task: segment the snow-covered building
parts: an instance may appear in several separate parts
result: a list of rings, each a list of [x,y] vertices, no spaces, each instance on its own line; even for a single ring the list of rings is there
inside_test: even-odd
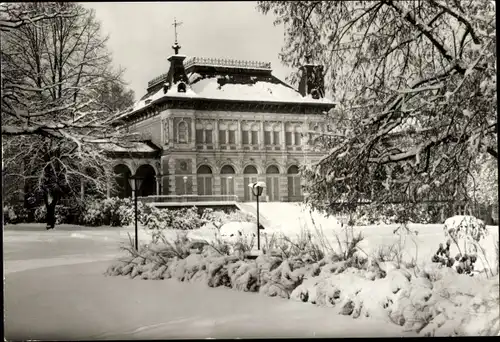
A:
[[[264,198],[270,201],[296,201],[302,198],[298,168],[302,164],[316,161],[322,154],[309,148],[306,143],[310,131],[323,130],[323,115],[336,105],[324,97],[323,66],[308,64],[301,67],[301,79],[298,91],[272,75],[271,63],[213,58],[186,57],[177,53],[180,47],[177,43],[173,47],[176,54],[169,56],[170,67],[167,72],[148,82],[146,93],[130,110],[116,119],[115,124],[126,131],[141,133],[145,141],[131,149],[109,146],[115,159],[115,173],[123,175],[134,174],[145,179],[138,191],[139,196],[159,194],[166,195],[218,195],[235,194],[240,201],[253,200],[248,183],[258,180],[267,182]],[[128,182],[121,179],[121,196],[129,196],[131,192]]]

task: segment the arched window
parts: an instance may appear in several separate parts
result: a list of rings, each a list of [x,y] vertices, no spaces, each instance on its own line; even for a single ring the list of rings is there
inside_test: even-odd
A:
[[[252,165],[248,165],[244,170],[244,174],[256,174],[258,173],[256,167]]]
[[[185,121],[181,121],[178,125],[178,143],[187,143],[187,124]]]
[[[266,170],[266,187],[265,191],[267,196],[268,196],[269,201],[279,201],[280,199],[279,184],[279,171],[278,167],[274,165],[270,165]]]
[[[221,194],[224,195],[233,195],[235,194],[235,190],[234,186],[235,182],[234,175],[235,177],[235,171],[233,167],[229,165],[224,165],[221,169],[220,173],[221,175]]]
[[[221,174],[235,174],[234,168],[232,166],[228,165],[224,165],[221,169]]]
[[[212,191],[213,179],[212,170],[209,166],[205,165],[202,165],[198,168],[197,173],[197,183],[198,195],[213,195]]]
[[[288,172],[286,172],[290,175],[298,174],[299,172],[299,170],[297,166],[293,165],[288,168]]]
[[[268,167],[266,171],[266,174],[279,174],[279,169],[274,165],[272,165]]]
[[[252,165],[247,165],[243,171],[244,175],[244,183],[243,181],[244,189],[244,200],[247,201],[251,201],[253,196],[252,193],[251,189],[249,188],[249,184],[252,183],[257,182],[257,175],[258,173],[256,167]]]

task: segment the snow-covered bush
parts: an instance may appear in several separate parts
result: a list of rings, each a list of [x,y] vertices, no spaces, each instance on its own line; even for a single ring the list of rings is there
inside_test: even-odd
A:
[[[97,199],[91,199],[87,201],[84,211],[81,217],[81,224],[91,226],[101,226],[105,225],[116,226],[121,226],[124,216],[120,209],[125,206],[128,207],[131,202],[129,199],[122,199],[114,197],[115,198]]]
[[[5,224],[10,223],[15,223],[17,220],[17,216],[13,206],[7,205],[6,204],[3,208],[3,219]]]
[[[199,216],[196,208],[195,207],[191,208],[183,208],[174,212],[174,216],[172,222],[172,229],[186,230],[190,230],[200,228],[204,223]]]
[[[476,259],[482,262],[489,274],[493,276],[494,274],[494,265],[491,264],[486,255],[486,252],[482,245],[486,236],[488,235],[488,231],[483,221],[472,216],[454,216],[449,218],[445,221],[443,229],[446,237],[452,241],[456,246],[460,254],[455,258],[461,262],[466,262],[472,260],[472,267]]]
[[[56,205],[55,212],[56,221],[56,225],[67,223],[74,223],[78,221],[79,212],[76,208],[70,207],[63,205]],[[41,223],[46,223],[46,215],[47,213],[45,204],[36,208],[34,212],[34,218],[36,222]]]
[[[256,223],[256,217],[248,213],[237,210],[227,213],[223,211],[215,211],[210,208],[208,208],[203,211],[201,218],[205,223],[210,223],[214,224],[218,229],[223,225],[229,222],[249,222]]]

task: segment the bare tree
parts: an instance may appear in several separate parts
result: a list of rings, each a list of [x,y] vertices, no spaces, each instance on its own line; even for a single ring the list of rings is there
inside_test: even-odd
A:
[[[41,7],[34,8],[26,7],[18,3],[3,2],[5,3],[0,3],[0,30],[7,32],[21,27],[25,25],[34,24],[39,21],[52,18],[61,17],[70,17],[74,15],[70,11],[66,11],[55,3],[46,3]]]
[[[328,152],[318,164],[303,171],[308,183],[309,201],[319,207],[329,208],[332,202],[341,201],[355,205],[361,198],[381,202],[388,201],[395,196],[406,203],[428,196],[445,195],[449,198],[467,198],[467,182],[479,154],[488,154],[497,159],[496,78],[496,38],[495,3],[490,1],[432,0],[404,1],[381,0],[377,1],[263,1],[258,3],[258,9],[265,13],[272,12],[276,17],[275,24],[285,24],[286,38],[281,57],[283,63],[297,68],[308,54],[316,62],[325,66],[328,89],[339,103],[325,118],[333,128],[333,132],[325,132],[312,141]]]
[[[3,22],[18,22],[18,17],[22,17],[22,25],[10,25],[8,30],[2,32],[2,129],[5,183],[26,184],[29,193],[42,197],[47,208],[47,227],[53,227],[55,223],[55,207],[62,197],[78,193],[82,181],[91,182],[100,193],[105,192],[106,180],[110,173],[108,156],[101,150],[102,143],[127,141],[127,136],[107,124],[116,113],[111,112],[110,101],[103,96],[103,89],[121,85],[121,72],[113,70],[111,57],[106,48],[107,39],[100,36],[100,24],[95,20],[94,12],[74,3],[27,3],[17,4],[16,13],[22,13],[9,20],[10,11],[2,13]],[[122,106],[114,104],[112,109],[119,111],[130,105],[129,101]],[[45,8],[52,9],[48,15]]]

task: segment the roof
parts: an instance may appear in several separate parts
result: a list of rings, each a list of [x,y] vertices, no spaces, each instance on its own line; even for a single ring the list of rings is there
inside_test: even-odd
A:
[[[177,92],[177,84],[171,85],[166,93],[159,84],[166,81],[167,74],[160,75],[148,83],[149,92],[133,105],[132,110],[121,115],[117,119],[127,116],[133,112],[149,107],[160,100],[169,99],[180,99],[185,98],[207,100],[219,100],[278,103],[288,104],[327,105],[335,105],[333,101],[325,98],[315,99],[309,95],[304,97],[295,89],[272,75],[271,64],[263,62],[193,57],[184,62],[188,78],[188,85],[185,92]]]

